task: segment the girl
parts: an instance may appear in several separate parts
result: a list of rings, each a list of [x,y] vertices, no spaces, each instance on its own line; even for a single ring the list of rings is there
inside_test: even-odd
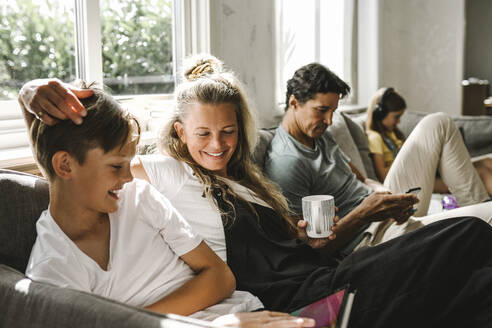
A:
[[[406,109],[406,103],[402,96],[397,92],[392,87],[379,89],[371,100],[368,110],[365,125],[367,135],[373,163],[378,179],[383,183],[391,167],[405,140],[403,133],[399,130],[398,126],[401,117]],[[489,194],[492,195],[492,158],[486,158],[473,162],[473,163]],[[434,185],[434,191],[440,193],[449,193],[448,188],[441,177],[436,177]],[[462,154],[462,161],[471,161],[467,151]],[[421,134],[417,139],[420,145],[424,144],[426,137]],[[462,139],[456,137],[457,143],[463,143]]]

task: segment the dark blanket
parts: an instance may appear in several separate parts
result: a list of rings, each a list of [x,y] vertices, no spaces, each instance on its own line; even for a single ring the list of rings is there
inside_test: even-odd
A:
[[[267,309],[288,312],[327,296],[334,290],[348,283],[357,291],[349,327],[453,327],[461,324],[468,327],[489,327],[492,323],[492,228],[483,221],[473,218],[459,218],[440,221],[375,247],[362,249],[347,257],[340,263],[315,251],[301,241],[290,238],[283,221],[272,209],[252,203],[259,215],[259,219],[244,200],[235,200],[236,216],[233,223],[225,226],[228,263],[236,277],[238,289],[248,291],[259,297]],[[232,213],[228,207],[219,201],[224,213]]]

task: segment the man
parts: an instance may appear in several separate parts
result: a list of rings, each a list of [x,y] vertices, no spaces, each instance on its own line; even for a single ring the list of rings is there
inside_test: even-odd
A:
[[[294,213],[302,216],[302,197],[314,194],[329,194],[334,196],[341,219],[336,228],[336,239],[328,242],[327,249],[333,252],[338,251],[344,256],[361,246],[374,245],[417,228],[438,218],[427,218],[421,221],[411,220],[407,221],[413,213],[413,204],[418,201],[415,196],[408,194],[392,194],[388,191],[403,192],[407,189],[394,187],[396,183],[385,183],[385,187],[374,180],[364,178],[325,130],[332,124],[333,113],[337,109],[339,100],[349,93],[350,87],[330,70],[320,64],[314,63],[302,67],[295,72],[293,78],[287,82],[286,113],[267,152],[265,164],[265,169],[270,178],[279,184]],[[387,177],[391,182],[405,180],[404,174],[394,172]],[[467,200],[467,205],[484,201],[480,190],[477,197]],[[306,222],[300,220],[299,227],[305,227]],[[477,215],[468,211],[460,214]],[[410,187],[417,187],[411,180]],[[491,204],[484,205],[491,211]],[[401,225],[394,224],[392,218]],[[456,213],[447,217],[461,215]],[[481,182],[475,184],[480,188]]]

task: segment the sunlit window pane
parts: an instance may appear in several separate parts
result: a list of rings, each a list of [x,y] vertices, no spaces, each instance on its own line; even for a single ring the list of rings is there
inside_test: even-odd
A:
[[[55,77],[67,82],[75,79],[75,54],[73,1],[61,0],[1,0],[0,8],[0,100],[15,99],[21,86],[29,80],[38,78]]]
[[[281,43],[279,46],[282,62],[280,67],[283,71],[285,81],[292,76],[295,71],[302,66],[317,60],[316,48],[315,44],[320,41],[316,39],[316,22],[315,15],[317,15],[315,1],[281,0],[282,19],[280,29],[280,37]]]
[[[133,94],[164,93],[171,93],[174,89],[172,47],[172,0],[100,0],[101,16],[103,67],[104,84],[111,89],[112,93],[116,95]]]
[[[313,62],[318,62],[328,67],[343,79],[344,75],[344,38],[349,37],[344,32],[344,10],[345,0],[314,0],[310,1],[300,0],[277,0],[278,19],[277,24],[277,58],[279,65],[278,79],[279,87],[279,103],[284,101],[286,82],[299,67]]]
[[[320,1],[320,62],[327,66],[339,76],[345,78],[343,69],[344,61],[344,37],[347,38],[348,36],[344,34],[344,0],[331,1]]]

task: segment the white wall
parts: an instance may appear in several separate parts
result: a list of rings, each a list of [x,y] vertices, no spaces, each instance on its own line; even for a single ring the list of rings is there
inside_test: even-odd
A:
[[[210,9],[211,27],[210,33],[211,47],[211,53],[219,58],[238,75],[241,81],[245,84],[251,105],[257,109],[260,127],[271,127],[279,121],[274,119],[280,112],[275,107],[275,79],[276,75],[275,66],[275,20],[274,1],[256,0],[212,0]]]
[[[464,46],[465,0],[358,0],[358,104],[367,105],[372,94],[381,86],[393,86],[403,94],[410,110],[433,112],[441,111],[458,115],[461,111],[461,84],[464,68]],[[275,0],[212,0],[210,9],[211,27],[211,52],[225,62],[227,66],[236,72],[245,84],[252,105],[257,108],[260,126],[269,127],[276,123],[281,112],[276,108],[275,85]]]
[[[405,98],[409,109],[430,112],[442,111],[451,114],[460,114],[462,97],[461,92],[461,81],[463,76],[464,62],[464,29],[465,11],[464,0],[380,0],[379,25],[379,86],[392,86],[399,90]]]

